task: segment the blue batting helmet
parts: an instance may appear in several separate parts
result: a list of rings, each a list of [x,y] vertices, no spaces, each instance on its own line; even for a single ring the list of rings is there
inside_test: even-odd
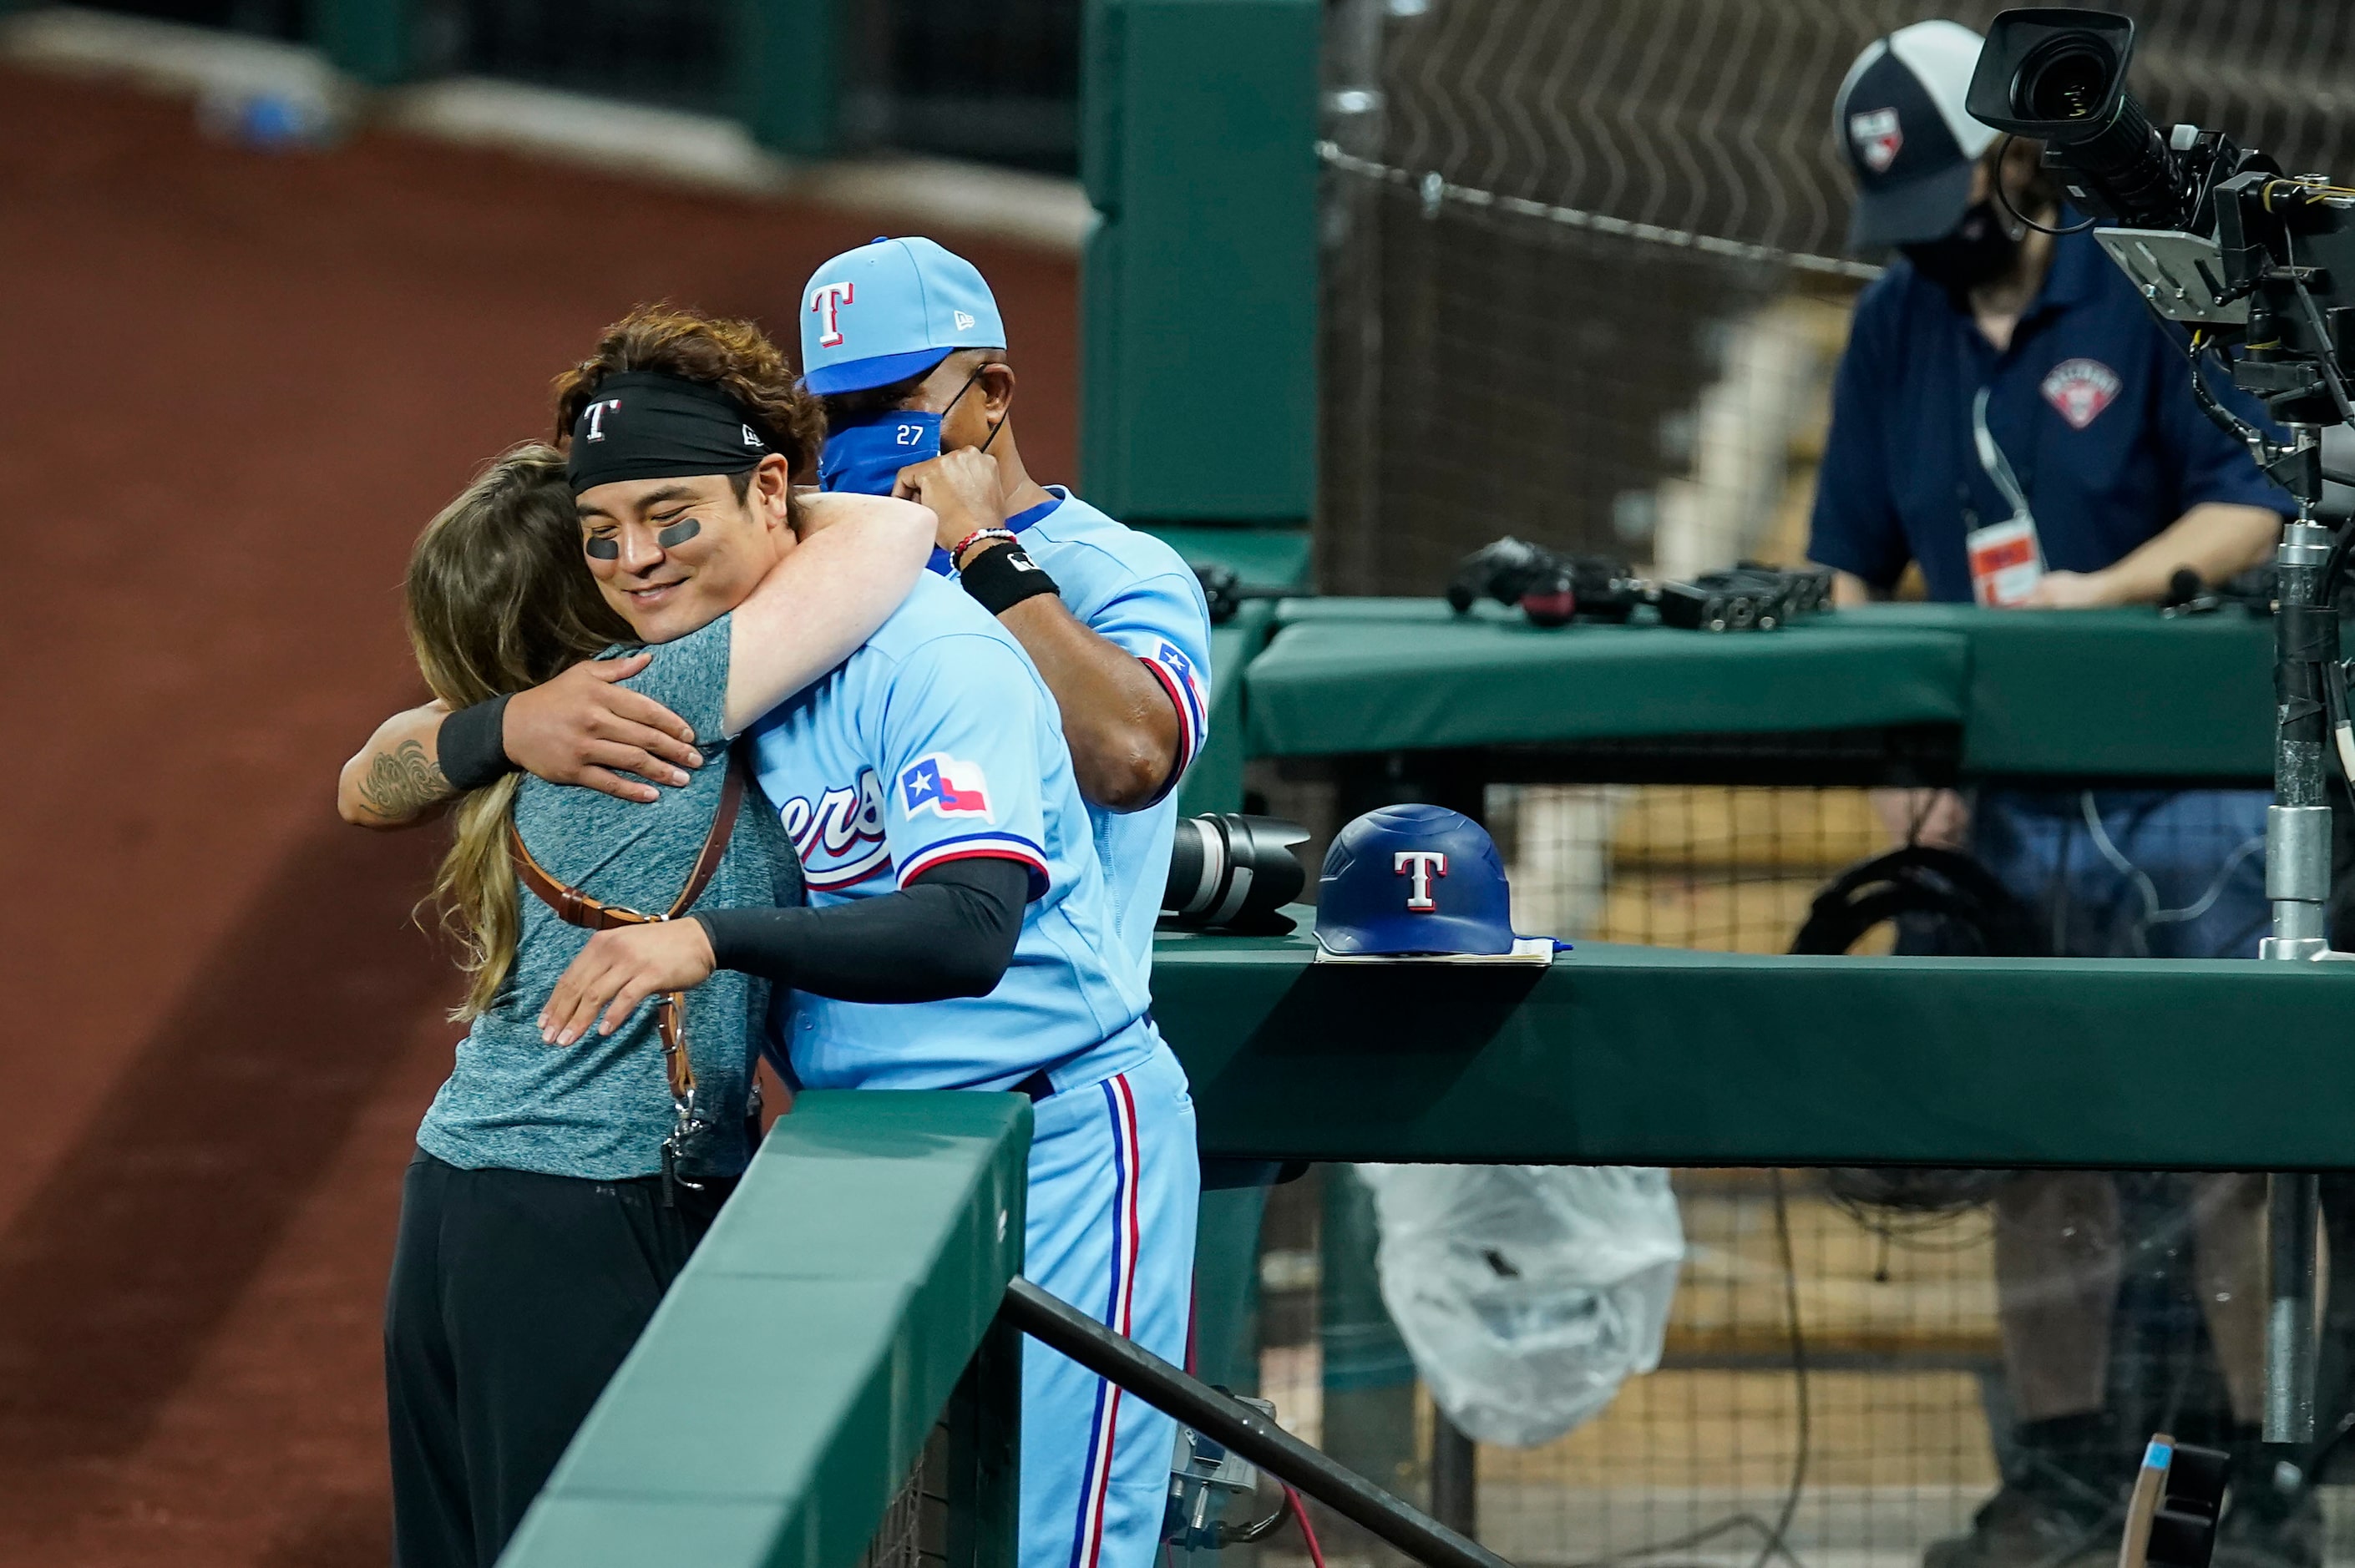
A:
[[[1391,955],[1418,953],[1501,955],[1514,949],[1507,875],[1495,844],[1485,829],[1462,813],[1429,804],[1402,804],[1369,811],[1344,826],[1328,849],[1320,878],[1316,932],[1320,947],[1338,955]]]

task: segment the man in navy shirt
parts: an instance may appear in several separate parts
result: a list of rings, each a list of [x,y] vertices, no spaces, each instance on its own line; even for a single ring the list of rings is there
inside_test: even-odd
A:
[[[1887,597],[1911,563],[1933,599],[1989,607],[2063,609],[2157,603],[2186,567],[2212,584],[2267,560],[2291,503],[2197,407],[2183,355],[2088,234],[2046,234],[2072,220],[2032,143],[2003,146],[1962,110],[1980,39],[1952,21],[1908,26],[1869,47],[1847,76],[1835,106],[1835,133],[1859,185],[1850,248],[1902,252],[1860,298],[1837,380],[1809,554],[1836,571],[1840,603]],[[1995,1199],[1996,1273],[2013,1432],[2002,1449],[2002,1487],[1966,1536],[1931,1546],[1927,1568],[2004,1568],[2115,1553],[2117,1482],[2133,1472],[2134,1421],[2162,1420],[2234,1451],[2236,1503],[2219,1549],[2264,1568],[2318,1563],[2319,1512],[2296,1470],[2286,1487],[2255,1438],[2262,1389],[2262,1181],[2253,1177],[2166,1178],[2051,1171],[2014,1176]],[[2252,957],[2269,920],[2263,885],[2264,792],[1985,789],[1967,802],[1950,791],[1903,796],[1891,826],[1918,841],[1966,844],[2031,909],[2056,952],[2083,956]],[[2114,1364],[2151,1326],[2116,1314],[2127,1258],[2144,1243],[2185,1250],[2226,1399],[2179,1399],[2171,1414],[2113,1409],[2112,1386],[2183,1387],[2197,1341],[2187,1334],[2138,1379],[2113,1377]],[[2262,414],[2238,392],[2219,388],[2250,419]]]

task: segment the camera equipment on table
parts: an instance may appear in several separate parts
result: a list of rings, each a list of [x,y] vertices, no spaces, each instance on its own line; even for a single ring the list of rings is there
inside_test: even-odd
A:
[[[2335,739],[2342,769],[2355,780],[2355,744],[2349,744],[2333,589],[2355,531],[2326,528],[2323,428],[2355,423],[2348,354],[2355,347],[2355,191],[2318,174],[2286,174],[2275,160],[2217,132],[2182,123],[2162,132],[2126,84],[2136,30],[2126,16],[2039,6],[2004,12],[1994,20],[1966,99],[1969,113],[1993,129],[2045,142],[2044,160],[2077,207],[2119,225],[2093,234],[2158,315],[2187,332],[2192,390],[2201,408],[2296,500],[2298,516],[2286,527],[2276,558],[2276,799],[2268,821],[2267,882],[2275,914],[2264,957],[2305,959],[2325,955],[2331,835],[2323,769]],[[2280,442],[2219,400],[2203,374],[2211,366],[2264,403],[2292,436]]]
[[[1753,630],[1772,630],[1802,615],[1815,613],[1828,607],[1833,575],[1826,569],[1785,570],[1746,563],[1732,570],[1705,574],[1689,583],[1675,582],[1659,585],[1653,594],[1663,623],[1686,629],[1719,631]]]
[[[1244,935],[1284,935],[1294,929],[1295,921],[1278,911],[1298,898],[1305,885],[1305,871],[1291,847],[1310,836],[1299,824],[1273,818],[1227,813],[1186,817],[1178,822],[1168,878],[1161,907],[1163,920],[1184,928],[1220,927]]]
[[[1566,556],[1508,535],[1479,549],[1460,562],[1445,590],[1445,598],[1458,614],[1465,613],[1484,596],[1508,607],[1518,607],[1537,625],[1560,625],[1574,617],[1607,622],[1625,621],[1645,599],[1645,587],[1626,563],[1606,557]]]
[[[1691,582],[1653,584],[1636,577],[1627,563],[1607,557],[1566,556],[1508,535],[1485,546],[1460,562],[1444,593],[1457,614],[1466,613],[1481,597],[1520,609],[1533,624],[1550,627],[1579,620],[1624,624],[1644,605],[1656,606],[1661,621],[1672,627],[1716,631],[1776,629],[1796,617],[1828,608],[1832,577],[1828,569],[1788,570],[1745,562],[1730,571],[1708,574]]]

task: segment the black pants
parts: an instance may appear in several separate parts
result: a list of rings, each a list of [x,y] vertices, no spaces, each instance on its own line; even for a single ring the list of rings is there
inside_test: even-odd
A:
[[[385,1341],[397,1568],[490,1568],[606,1383],[624,1358],[734,1183],[712,1182],[666,1209],[656,1179],[606,1181],[498,1170],[461,1171],[420,1150],[408,1169],[386,1309]]]

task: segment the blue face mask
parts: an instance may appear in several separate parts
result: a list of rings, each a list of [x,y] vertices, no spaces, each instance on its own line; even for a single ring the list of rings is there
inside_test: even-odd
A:
[[[890,495],[900,471],[940,456],[941,414],[901,411],[886,413],[868,422],[845,428],[829,435],[820,457],[821,490],[879,495]]]

